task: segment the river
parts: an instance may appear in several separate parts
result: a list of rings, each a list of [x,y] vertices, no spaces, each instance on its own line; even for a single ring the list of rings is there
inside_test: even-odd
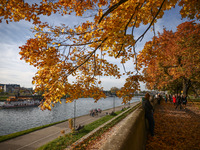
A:
[[[4,109],[0,109],[0,136],[9,134],[40,126],[72,118],[74,117],[74,102],[70,103],[66,103],[62,99],[62,104],[58,103],[54,106],[51,111],[47,110],[42,111],[38,107],[16,108]],[[94,103],[94,99],[90,98],[81,98],[77,100],[76,101],[76,111],[75,113],[76,117],[88,114],[91,109],[99,108],[103,110],[111,108],[113,108],[113,105],[114,97],[107,97],[106,99],[102,99],[100,100],[96,103]],[[115,106],[120,106],[122,102],[122,99],[115,97]],[[131,103],[137,101],[139,101],[140,97],[135,96],[131,101]]]

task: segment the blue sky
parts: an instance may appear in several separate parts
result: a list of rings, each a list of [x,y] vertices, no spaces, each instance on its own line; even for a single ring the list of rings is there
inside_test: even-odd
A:
[[[5,84],[20,84],[21,87],[35,87],[32,84],[32,78],[35,74],[37,70],[32,66],[24,62],[24,60],[20,60],[19,50],[20,52],[19,46],[24,45],[29,38],[34,37],[30,28],[34,26],[29,22],[23,21],[6,24],[4,21],[0,25],[0,83]],[[165,12],[165,13],[162,19],[159,19],[155,26],[156,32],[162,32],[164,26],[169,30],[175,31],[177,26],[182,23],[188,20],[185,19],[181,20],[181,16],[179,13],[180,7],[175,7],[177,8]],[[42,18],[54,25],[58,25],[64,23],[68,25],[72,25],[77,24],[84,20],[86,18],[79,18],[72,16],[65,16],[61,17],[54,14],[51,18],[46,17]],[[112,77],[101,77],[102,83],[101,87],[102,85],[105,90],[110,90],[111,87],[122,87],[125,81],[125,76],[120,79],[115,79]],[[141,51],[144,46],[145,42],[151,40],[153,33],[149,30],[142,41],[137,43],[136,51]],[[143,33],[146,26],[141,26],[139,29],[135,30],[135,36],[137,37]],[[126,66],[127,70],[134,68],[132,64],[128,62],[125,66]],[[117,64],[122,68],[122,65],[115,60],[112,60]],[[144,85],[142,85],[142,89],[144,89]]]

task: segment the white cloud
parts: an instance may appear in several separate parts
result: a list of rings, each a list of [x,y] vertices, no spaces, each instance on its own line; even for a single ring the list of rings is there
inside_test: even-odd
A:
[[[125,78],[123,77],[119,79],[115,79],[114,77],[102,77],[100,78],[102,82],[101,85],[103,88],[104,86],[104,90],[109,90],[113,87],[117,87],[120,88],[124,85],[125,81]]]
[[[33,87],[32,83],[32,78],[34,75],[36,71],[36,69],[23,61],[20,60],[20,58],[18,44],[11,44],[5,43],[7,44],[1,44],[0,61],[0,75],[1,73],[0,79],[0,83],[7,84],[20,84],[21,86],[28,87]]]

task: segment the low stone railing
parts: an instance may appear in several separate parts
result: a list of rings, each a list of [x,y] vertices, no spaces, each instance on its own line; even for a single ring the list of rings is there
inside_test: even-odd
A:
[[[109,139],[103,146],[102,149],[107,150],[141,150],[145,149],[145,146],[147,134],[146,120],[145,118],[144,111],[142,108],[142,106],[141,106],[138,108],[123,120],[123,121],[117,132],[111,137]]]
[[[121,125],[116,133],[111,137],[108,140],[104,145],[102,149],[105,150],[145,150],[145,147],[147,138],[148,126],[148,122],[145,118],[145,114],[144,109],[140,106],[122,121]],[[152,97],[150,97],[150,101],[154,108],[155,108],[156,104],[157,104],[157,100]],[[140,99],[141,103],[142,103],[142,98]]]

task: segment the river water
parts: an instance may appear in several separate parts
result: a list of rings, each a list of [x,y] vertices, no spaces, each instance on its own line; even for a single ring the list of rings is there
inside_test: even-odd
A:
[[[74,102],[70,103],[66,103],[62,99],[62,104],[58,103],[55,106],[51,111],[45,110],[43,111],[39,109],[41,108],[35,107],[20,108],[0,109],[0,136],[5,135],[12,133],[21,131],[35,127],[36,127],[56,122],[68,119],[74,117]],[[94,103],[94,99],[90,98],[81,98],[77,100],[76,101],[76,113],[75,111],[76,117],[88,114],[91,109],[99,108],[103,110],[111,108],[113,108],[113,103],[114,97],[107,97],[106,99],[102,99],[100,100],[96,103]],[[122,99],[115,97],[115,106],[120,106],[122,102]],[[135,97],[130,101],[132,102],[139,101],[140,97]]]

